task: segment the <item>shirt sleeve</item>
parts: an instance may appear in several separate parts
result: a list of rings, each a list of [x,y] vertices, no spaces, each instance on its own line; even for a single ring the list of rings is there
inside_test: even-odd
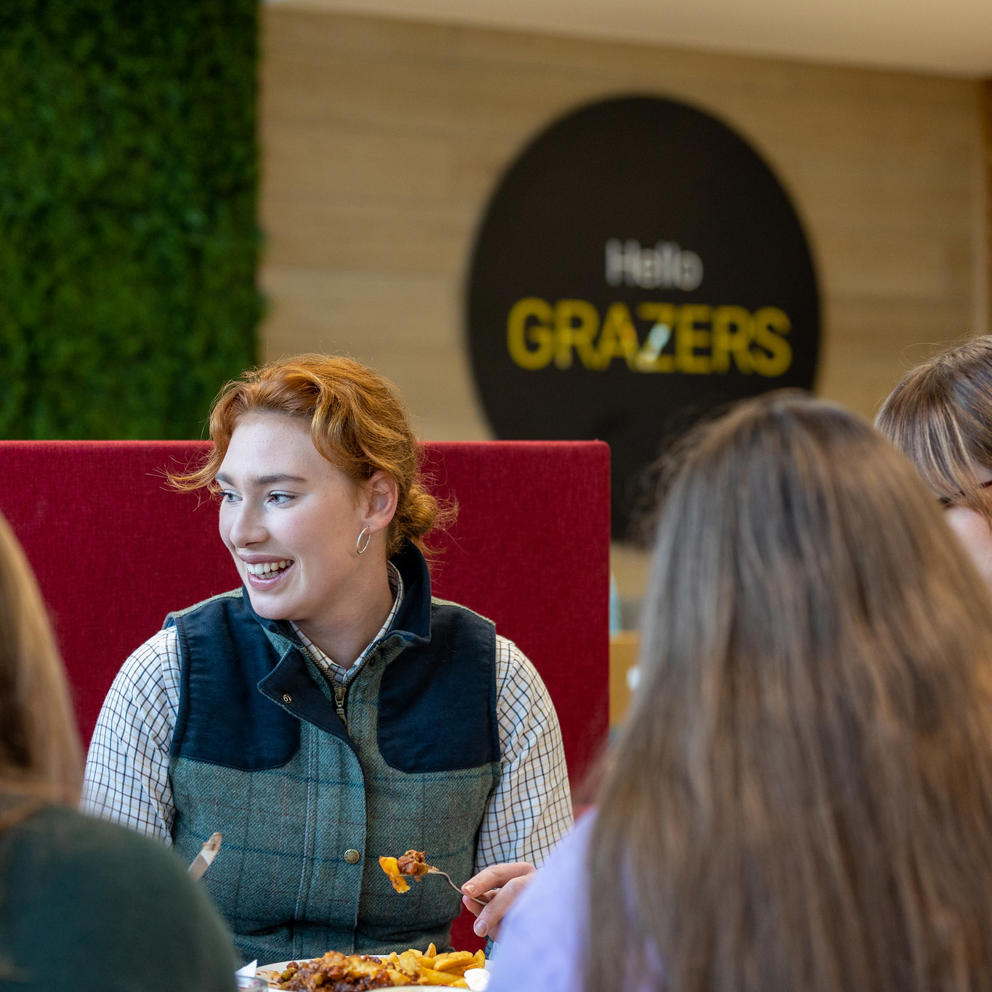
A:
[[[585,966],[584,956],[588,941],[588,872],[586,864],[588,845],[594,814],[588,814],[582,818],[571,832],[565,837],[509,910],[501,924],[500,939],[493,951],[489,992],[519,992],[582,989]]]
[[[169,774],[169,757],[179,700],[180,666],[177,636],[173,627],[157,633],[128,658],[113,682],[99,714],[88,752],[85,771],[82,805],[84,811],[170,843],[175,810]]]
[[[546,687],[532,664],[513,642],[498,636],[496,650],[497,722],[501,748],[501,774],[481,825],[476,851],[475,872],[496,863],[523,861],[539,866],[553,847],[572,825],[573,817],[567,769],[558,718]]]

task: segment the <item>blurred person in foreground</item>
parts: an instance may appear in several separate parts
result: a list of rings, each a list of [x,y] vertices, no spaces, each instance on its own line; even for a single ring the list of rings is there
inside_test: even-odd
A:
[[[171,992],[178,988],[211,992],[234,989],[235,952],[231,938],[203,890],[188,879],[181,861],[162,846],[122,828],[90,818],[71,808],[78,802],[83,760],[64,671],[33,574],[7,522],[0,516],[0,989],[33,992],[73,989],[83,992]]]
[[[836,406],[801,395],[777,393],[743,403],[693,432],[667,471],[642,622],[641,681],[630,715],[602,777],[595,808],[556,849],[505,921],[489,991],[540,990],[707,992],[956,992],[992,988],[992,599],[910,463],[864,420]]]
[[[946,520],[961,539],[986,582],[992,584],[992,482],[992,336],[985,335],[944,351],[908,372],[885,401],[876,418],[877,427],[911,459],[945,511]]]
[[[420,451],[404,406],[390,383],[357,361],[333,356],[301,355],[251,370],[222,388],[209,419],[213,447],[202,466],[172,480],[182,490],[210,489],[219,500],[219,535],[231,554],[241,586],[169,616],[166,626],[132,654],[113,683],[99,717],[87,758],[85,796],[87,810],[158,837],[192,859],[206,837],[221,831],[224,845],[204,880],[247,958],[269,963],[320,956],[326,951],[373,953],[450,945],[450,926],[464,905],[477,914],[476,933],[493,937],[506,907],[573,820],[559,721],[546,688],[529,660],[483,616],[433,596],[423,540],[438,519],[439,507],[420,475]],[[397,896],[377,857],[401,855],[410,848],[463,884],[463,899],[439,879]],[[195,566],[177,549],[175,568]]]

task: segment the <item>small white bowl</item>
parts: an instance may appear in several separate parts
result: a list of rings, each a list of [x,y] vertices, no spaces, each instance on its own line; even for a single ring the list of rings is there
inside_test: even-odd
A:
[[[490,976],[489,971],[483,968],[471,968],[464,971],[464,976],[469,988],[470,992],[483,992],[487,988]]]

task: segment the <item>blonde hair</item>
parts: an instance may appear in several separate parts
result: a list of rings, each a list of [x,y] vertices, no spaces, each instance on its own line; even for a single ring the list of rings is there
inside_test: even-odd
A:
[[[25,556],[7,521],[0,515],[0,794],[44,801],[55,801],[74,804],[78,801],[82,770],[82,751],[65,673],[37,583]],[[4,827],[27,808],[17,806],[2,819]]]
[[[316,449],[357,484],[366,481],[379,470],[394,478],[398,489],[397,509],[388,532],[387,555],[394,555],[406,540],[424,550],[423,537],[437,524],[450,518],[454,508],[442,510],[422,480],[420,450],[406,409],[393,384],[367,367],[348,358],[315,354],[304,354],[251,369],[222,388],[212,406],[209,429],[213,447],[203,464],[191,472],[170,474],[173,486],[186,491],[212,485],[240,416],[252,411],[285,413],[307,422]]]
[[[744,403],[693,434],[668,478],[657,530],[643,624],[639,690],[599,796],[599,811],[588,851],[590,932],[587,991],[637,986],[636,976],[652,970],[672,992],[838,992],[932,992],[992,987],[992,600],[910,463],[862,419],[832,404],[792,394],[774,394]],[[626,985],[616,971],[618,958],[627,964]]]
[[[909,457],[932,490],[942,501],[960,503],[981,514],[992,525],[992,500],[974,471],[977,465],[992,471],[992,335],[976,338],[937,355],[907,373],[885,401],[876,418],[876,426]]]

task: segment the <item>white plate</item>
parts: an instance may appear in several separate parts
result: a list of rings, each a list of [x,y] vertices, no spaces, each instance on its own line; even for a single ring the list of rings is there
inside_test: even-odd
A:
[[[269,981],[270,987],[276,987],[273,982],[284,969],[292,962],[290,961],[285,961],[257,966],[255,974],[262,975]],[[449,986],[394,986],[385,988],[390,992],[410,992],[410,990],[419,990],[427,988],[452,988]],[[293,959],[298,961],[315,960],[311,958],[302,958],[300,959]]]
[[[278,974],[286,968],[290,962],[284,961],[271,964],[259,965],[256,969],[256,975],[263,975],[269,982],[271,987],[274,979],[278,977]]]
[[[270,987],[275,988],[274,982],[278,976],[293,961],[284,961],[271,964],[259,965],[256,970],[256,974],[261,975],[269,981]],[[446,986],[386,986],[387,992],[408,992],[408,990],[417,990],[427,988],[443,988]],[[313,958],[292,959],[298,962],[310,960],[316,960]]]

